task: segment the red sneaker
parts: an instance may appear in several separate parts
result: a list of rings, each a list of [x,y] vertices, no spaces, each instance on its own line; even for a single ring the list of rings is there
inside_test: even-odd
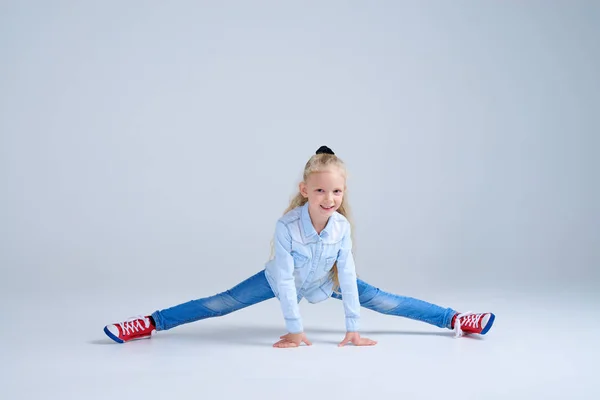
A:
[[[113,324],[105,326],[104,330],[105,334],[113,340],[119,343],[127,342],[133,340],[150,338],[155,331],[155,327],[149,316],[135,316],[123,322]]]
[[[455,314],[452,320],[452,326],[455,332],[455,337],[460,337],[464,334],[469,334],[473,333],[478,334],[485,335],[492,326],[496,316],[492,313],[477,313],[467,312],[465,313]]]

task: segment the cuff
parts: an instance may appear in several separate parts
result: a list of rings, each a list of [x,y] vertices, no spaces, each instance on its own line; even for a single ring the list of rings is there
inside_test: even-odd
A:
[[[355,332],[359,331],[359,318],[347,318],[345,319],[346,331],[349,332]]]
[[[286,319],[285,322],[286,328],[289,334],[290,333],[299,333],[303,332],[303,328],[302,324],[301,319]]]

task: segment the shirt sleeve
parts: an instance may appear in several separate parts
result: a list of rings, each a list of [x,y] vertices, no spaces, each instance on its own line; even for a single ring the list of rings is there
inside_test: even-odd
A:
[[[278,221],[276,226],[274,244],[275,261],[271,273],[276,285],[281,308],[285,321],[286,328],[289,333],[298,333],[303,332],[303,326],[299,310],[297,294],[294,276],[294,262],[291,253],[291,236],[287,228],[283,222]]]
[[[355,265],[352,250],[351,228],[348,223],[348,228],[342,240],[342,243],[337,258],[338,278],[340,286],[345,314],[345,323],[347,332],[356,332],[359,330],[360,306]]]

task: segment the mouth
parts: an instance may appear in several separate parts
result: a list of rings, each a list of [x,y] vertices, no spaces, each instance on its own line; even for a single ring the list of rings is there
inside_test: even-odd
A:
[[[334,209],[334,206],[326,207],[322,205],[320,206],[323,210],[328,211],[330,211]]]

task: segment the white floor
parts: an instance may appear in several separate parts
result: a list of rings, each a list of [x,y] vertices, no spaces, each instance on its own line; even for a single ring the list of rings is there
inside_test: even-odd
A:
[[[224,317],[197,322],[159,333],[151,339],[121,345],[112,343],[102,332],[103,325],[130,316],[133,309],[146,313],[149,304],[169,306],[188,299],[172,293],[141,297],[127,292],[107,293],[81,290],[57,294],[40,292],[33,294],[3,292],[2,298],[4,323],[1,332],[2,399],[156,399],[161,398],[234,399],[381,398],[418,399],[600,399],[600,387],[597,368],[600,353],[597,336],[600,297],[590,292],[555,294],[520,294],[498,293],[486,296],[460,294],[453,297],[436,294],[425,300],[446,298],[445,305],[477,304],[475,311],[491,309],[497,314],[496,324],[487,336],[454,339],[451,332],[417,322],[363,311],[363,334],[380,342],[373,348],[335,347],[344,334],[341,303],[333,300],[317,305],[301,304],[306,330],[315,345],[296,349],[274,349],[270,346],[282,332],[277,302],[269,301]]]

